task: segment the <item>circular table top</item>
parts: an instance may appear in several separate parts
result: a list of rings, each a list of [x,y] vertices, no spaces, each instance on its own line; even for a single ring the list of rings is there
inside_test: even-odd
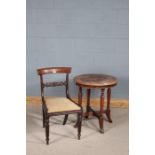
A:
[[[117,80],[114,76],[103,74],[82,74],[77,76],[76,75],[75,80],[76,84],[81,86],[84,87],[97,87],[95,88],[102,87],[111,87],[116,85],[117,84]]]

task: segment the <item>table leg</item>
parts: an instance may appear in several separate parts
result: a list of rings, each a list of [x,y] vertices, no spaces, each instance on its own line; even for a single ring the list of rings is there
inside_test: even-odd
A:
[[[104,127],[103,129],[104,121],[103,115],[104,107],[104,89],[101,89],[100,103],[100,112],[99,116],[100,114],[99,118],[100,132],[103,133],[104,133]]]
[[[87,89],[87,103],[86,110],[86,114],[85,118],[88,118],[89,116],[89,111],[90,101],[90,97],[91,89]]]
[[[78,103],[81,107],[82,105],[82,87],[79,87],[78,98]]]
[[[108,88],[107,91],[107,104],[106,115],[108,119],[109,122],[112,123],[111,115],[110,106],[111,92],[111,88]]]
[[[82,105],[82,87],[79,86],[78,97],[78,103],[81,107]],[[77,121],[75,125],[74,126],[75,128],[78,127],[78,115],[77,117]]]

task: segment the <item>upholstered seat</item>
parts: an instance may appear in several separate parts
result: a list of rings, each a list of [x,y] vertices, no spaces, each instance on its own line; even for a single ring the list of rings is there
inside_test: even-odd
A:
[[[48,113],[55,112],[71,111],[72,109],[72,111],[75,110],[80,110],[80,107],[78,106],[68,99],[64,97],[53,97],[51,98],[47,98],[45,99],[48,110]]]

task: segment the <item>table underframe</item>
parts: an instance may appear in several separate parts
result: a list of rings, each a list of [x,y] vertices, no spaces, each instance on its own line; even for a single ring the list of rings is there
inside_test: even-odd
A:
[[[100,91],[100,110],[98,111],[95,110],[91,107],[90,102],[91,93],[91,89],[94,89],[92,88],[86,88],[87,90],[87,100],[86,109],[85,118],[89,119],[87,118],[89,118],[89,113],[92,112],[94,117],[95,115],[98,118],[99,122],[100,132],[103,133],[104,133],[104,119],[103,114],[106,114],[107,118],[110,123],[112,123],[111,114],[110,106],[111,96],[111,88],[109,87],[107,88],[101,88]],[[79,86],[78,97],[78,101],[79,105],[83,106],[82,105],[82,88],[83,87]],[[104,109],[104,103],[105,89],[107,89],[107,106],[105,110]]]

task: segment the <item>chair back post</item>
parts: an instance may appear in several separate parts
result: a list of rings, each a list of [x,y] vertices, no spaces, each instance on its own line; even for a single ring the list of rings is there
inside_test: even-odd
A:
[[[66,97],[69,98],[70,97],[69,92],[69,73],[67,73],[66,76],[66,86],[65,84],[66,90]]]
[[[43,81],[43,77],[44,76],[40,75],[40,80],[41,92],[42,103],[45,103],[44,94],[44,88]]]
[[[42,74],[40,74],[40,80],[41,92],[42,106],[44,110],[45,114],[45,116],[48,110],[46,104],[45,104],[44,91],[43,78]]]

